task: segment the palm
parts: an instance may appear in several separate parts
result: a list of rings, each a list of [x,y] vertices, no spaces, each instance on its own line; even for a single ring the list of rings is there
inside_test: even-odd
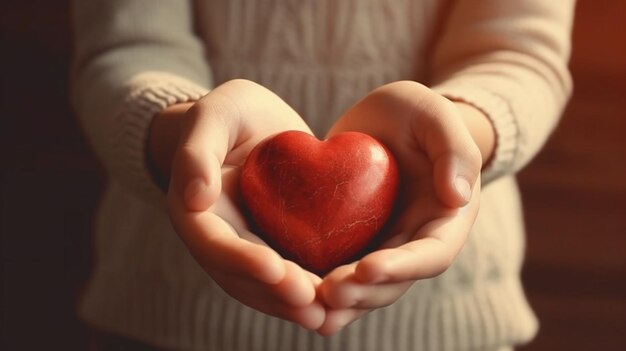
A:
[[[395,216],[392,218],[381,247],[358,261],[338,268],[325,277],[320,289],[325,303],[331,307],[325,324],[321,329],[321,333],[332,333],[341,328],[345,323],[358,318],[369,310],[393,303],[417,280],[434,277],[447,269],[463,245],[478,211],[480,186],[479,182],[480,158],[474,157],[477,149],[452,103],[417,83],[397,82],[375,90],[345,113],[329,132],[329,136],[346,131],[360,131],[376,137],[390,149],[397,159],[401,177],[401,189]],[[472,180],[473,190],[467,204],[451,184],[456,179],[455,158],[470,158],[471,172],[476,172]]]
[[[222,191],[216,202],[208,210],[216,215],[223,223],[223,225],[231,227],[229,234],[235,236],[240,236],[250,241],[259,242],[256,238],[251,236],[248,225],[242,212],[239,201],[238,188],[239,167],[231,165],[224,165],[222,168]]]
[[[215,282],[233,297],[245,304],[263,312],[298,323],[307,328],[316,328],[324,318],[323,308],[315,300],[315,287],[319,282],[319,278],[312,276],[293,263],[283,259],[257,236],[252,233],[245,220],[239,201],[239,172],[247,156],[256,144],[268,136],[287,130],[310,131],[299,115],[278,97],[259,85],[246,81],[236,80],[221,85],[194,105],[187,115],[180,142],[172,167],[172,178],[168,200],[170,216],[173,225],[193,256]]]
[[[400,171],[402,182],[402,190],[399,195],[396,214],[386,235],[388,239],[383,243],[382,248],[396,247],[409,241],[421,237],[416,233],[428,223],[436,219],[446,218],[451,215],[452,210],[441,202],[436,193],[433,178],[432,165],[425,155],[420,152],[416,152],[411,159],[397,161],[402,165]]]
[[[435,115],[446,109],[446,99],[437,100],[426,97],[421,100],[415,98],[407,99],[386,92],[376,94],[372,94],[346,112],[330,131],[330,135],[350,130],[362,131],[376,137],[388,146],[396,157],[400,170],[402,191],[400,193],[396,214],[387,233],[388,239],[383,245],[384,248],[395,247],[412,240],[418,239],[428,235],[427,231],[421,229],[434,221],[458,220],[458,210],[442,201],[442,191],[437,190],[436,176],[442,177],[435,170],[435,161],[427,149],[429,141],[428,120],[432,118],[441,118]],[[472,202],[478,202],[478,197],[473,195]]]
[[[241,200],[239,184],[241,169],[245,159],[255,145],[253,140],[239,146],[229,154],[221,168],[222,180],[222,190],[217,200],[208,210],[216,215],[222,222],[224,226],[230,227],[229,235],[237,236],[248,241],[265,246],[268,246],[259,236],[253,233],[248,220],[246,218],[244,206]]]

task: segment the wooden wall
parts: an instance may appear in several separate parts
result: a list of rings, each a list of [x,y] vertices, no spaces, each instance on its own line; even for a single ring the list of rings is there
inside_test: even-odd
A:
[[[2,45],[1,66],[0,145],[1,192],[0,205],[1,261],[0,350],[52,349],[83,350],[86,344],[86,331],[73,314],[74,298],[90,269],[89,228],[102,180],[100,170],[73,119],[67,100],[67,70],[70,53],[70,32],[67,0],[5,0],[0,6]],[[626,350],[626,337],[622,330],[626,320],[626,0],[580,0],[577,13],[571,66],[575,82],[575,93],[559,128],[537,159],[520,174],[525,203],[528,234],[527,262],[524,277],[530,299],[541,320],[542,327],[538,338],[523,350]]]
[[[560,125],[542,152],[520,176],[525,204],[528,235],[527,264],[523,275],[532,304],[536,309],[542,324],[539,337],[524,350],[626,350],[626,338],[623,329],[626,324],[626,0],[579,0],[573,36],[573,53],[570,66],[574,79],[574,94]]]

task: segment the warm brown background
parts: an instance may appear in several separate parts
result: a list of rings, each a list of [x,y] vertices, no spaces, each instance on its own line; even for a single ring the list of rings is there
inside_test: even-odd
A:
[[[0,49],[2,86],[0,111],[1,189],[1,299],[0,350],[62,349],[67,350],[85,350],[86,333],[73,314],[74,298],[90,267],[89,236],[90,221],[102,181],[101,173],[72,117],[67,98],[67,71],[70,54],[70,33],[67,1],[36,0],[30,1],[4,0],[0,6],[2,39]],[[528,256],[524,277],[530,299],[541,320],[542,328],[537,339],[523,350],[626,350],[626,177],[626,0],[580,0],[577,12],[571,68],[575,78],[575,92],[561,125],[542,153],[520,176],[525,202],[529,235]]]

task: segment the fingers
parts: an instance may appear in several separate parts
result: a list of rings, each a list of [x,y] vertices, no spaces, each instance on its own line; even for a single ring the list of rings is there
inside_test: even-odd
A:
[[[181,235],[192,255],[214,280],[231,296],[249,306],[268,314],[292,321],[312,330],[318,329],[324,319],[324,307],[315,300],[316,296],[317,281],[307,272],[292,262],[283,260],[271,248],[244,240],[236,236],[231,226],[210,211],[190,213],[187,221],[176,222],[184,226],[180,232],[185,234]],[[197,233],[200,229],[210,228],[207,234]]]
[[[316,295],[315,286],[306,272],[298,265],[290,261],[285,261],[286,269],[284,278],[277,284],[273,286],[272,290],[286,302],[294,306],[304,306],[312,303],[315,299]]]
[[[298,270],[292,270],[291,267],[287,268],[284,277],[278,282],[274,284],[267,283],[256,279],[251,279],[249,275],[244,275],[241,271],[237,272],[226,270],[208,270],[212,277],[222,288],[232,296],[238,296],[243,295],[250,296],[254,299],[271,301],[295,307],[302,307],[307,306],[315,302],[316,296],[315,289],[318,287],[311,283],[301,269],[297,268],[295,264],[291,263]]]
[[[326,336],[336,333],[347,325],[360,318],[371,310],[391,305],[409,289],[414,281],[406,281],[398,283],[368,284],[358,281],[354,274],[356,263],[339,267],[327,275],[318,289],[321,299],[327,307],[326,318],[323,325],[316,331],[320,334]]]
[[[453,250],[439,240],[432,238],[426,238],[408,243],[403,245],[398,248],[381,250],[373,253],[362,259],[356,270],[356,276],[358,281],[371,283],[412,281],[434,277],[444,272],[451,264],[455,256]]]
[[[325,319],[325,310],[321,303],[316,300],[316,286],[306,272],[293,262],[286,261],[284,278],[275,284],[270,284],[252,279],[245,275],[237,275],[223,270],[213,276],[215,281],[231,296],[248,306],[267,314],[294,322],[309,330],[315,330],[319,328]]]
[[[268,284],[276,284],[284,278],[286,269],[283,259],[273,250],[268,247],[240,239],[230,226],[218,216],[210,212],[196,212],[188,213],[179,209],[171,209],[172,217],[178,217],[173,223],[177,232],[199,264],[206,270],[221,270],[241,276],[251,276],[258,280]]]
[[[360,260],[355,270],[355,278],[362,282],[375,283],[385,282],[389,283],[423,279],[435,277],[448,269],[463,246],[476,217],[480,203],[480,182],[474,187],[468,206],[453,210],[445,216],[432,220],[420,228],[409,241],[394,248],[388,248],[373,252]]]
[[[325,304],[333,308],[348,308],[354,306],[355,296],[359,294],[354,291],[356,282],[354,278],[354,271],[356,266],[356,262],[351,264],[338,267],[329,273],[324,279],[318,289],[320,295]]]
[[[339,331],[349,324],[357,320],[370,311],[366,309],[357,309],[347,308],[349,309],[330,310],[326,312],[326,317],[323,324],[317,329],[318,334],[324,336],[328,336],[333,334]]]
[[[326,318],[326,312],[324,306],[317,301],[305,306],[292,306],[280,303],[276,303],[270,300],[267,304],[261,305],[256,301],[250,306],[264,313],[296,323],[308,330],[316,330],[322,326]]]
[[[266,313],[291,321],[298,324],[304,328],[310,330],[317,330],[322,326],[326,318],[326,312],[324,307],[318,301],[303,307],[296,307],[280,304]]]
[[[214,279],[222,288],[228,294],[240,302],[252,308],[269,315],[291,321],[311,330],[315,330],[321,326],[325,318],[325,310],[320,302],[313,300],[303,304],[294,305],[277,298],[274,286],[245,279],[236,279],[232,276],[217,274]]]
[[[318,290],[325,304],[335,309],[372,309],[386,306],[393,303],[405,293],[415,281],[435,277],[449,268],[457,254],[461,250],[478,211],[480,183],[474,188],[469,205],[462,208],[447,211],[445,216],[432,220],[421,227],[411,238],[404,233],[392,238],[383,245],[384,248],[369,254],[352,264],[339,267],[326,276]],[[395,247],[389,243],[399,244],[403,240],[405,243]]]
[[[384,307],[393,303],[407,291],[414,281],[393,282],[389,283],[385,282],[380,284],[364,283],[358,280],[354,273],[356,264],[353,264],[345,266],[339,267],[328,275],[320,286],[319,290],[324,302],[333,309],[345,309],[349,308],[360,309],[372,309]]]
[[[308,329],[315,330],[323,323],[325,313],[323,307],[316,299],[316,289],[320,282],[319,278],[305,271],[293,262],[284,260],[274,251],[268,247],[239,238],[231,225],[211,211],[195,212],[188,212],[180,208],[171,210],[173,217],[181,214],[187,217],[183,220],[172,221],[189,250],[196,260],[207,272],[215,282],[219,285],[232,297],[253,308],[274,316],[295,322]]]

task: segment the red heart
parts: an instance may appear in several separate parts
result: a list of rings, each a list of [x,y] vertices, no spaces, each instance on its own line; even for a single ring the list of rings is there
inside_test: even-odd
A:
[[[341,133],[323,142],[305,132],[289,131],[278,134],[259,143],[249,155],[243,168],[240,180],[242,195],[252,220],[260,234],[266,241],[286,258],[291,259],[312,272],[322,274],[357,257],[368,245],[380,230],[390,216],[397,192],[399,180],[397,165],[391,153],[375,139],[365,134],[354,132]]]

